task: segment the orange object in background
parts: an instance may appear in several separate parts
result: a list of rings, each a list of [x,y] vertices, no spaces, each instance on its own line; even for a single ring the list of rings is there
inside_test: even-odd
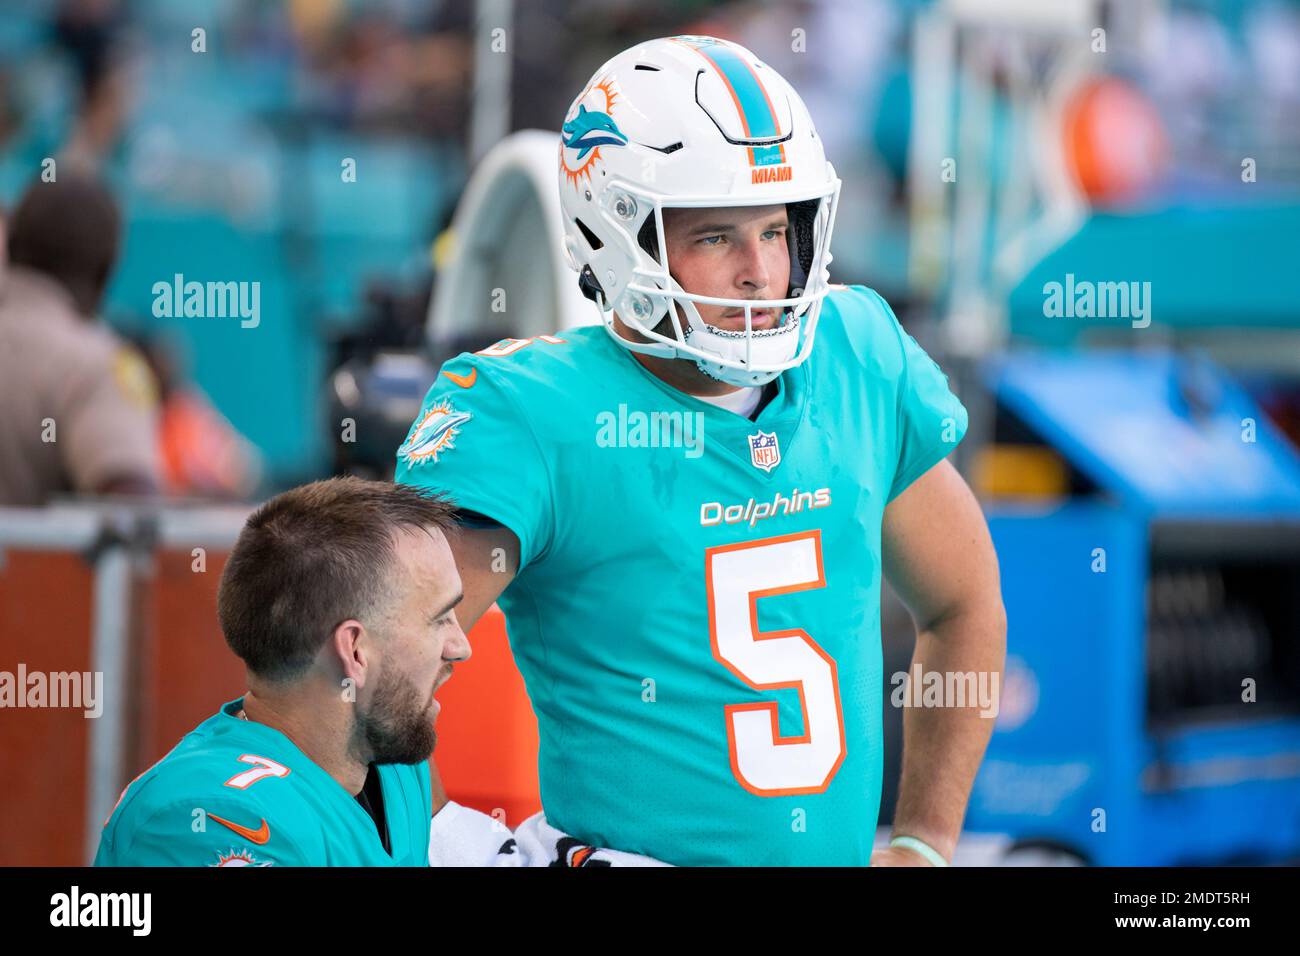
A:
[[[1009,444],[989,444],[979,450],[975,457],[972,483],[979,495],[986,498],[1058,498],[1066,496],[1070,491],[1068,471],[1064,462],[1054,450],[1045,446]]]
[[[1139,199],[1160,180],[1169,162],[1169,148],[1162,121],[1150,100],[1133,85],[1118,77],[1091,77],[1069,96],[1063,111],[1063,130],[1066,162],[1084,194],[1093,202],[1100,205],[1121,204]]]
[[[450,799],[488,814],[504,810],[506,824],[513,827],[540,809],[537,767],[538,734],[536,721],[522,679],[514,663],[506,635],[504,615],[494,605],[468,634],[472,653],[469,662],[455,666],[452,678],[437,692],[441,708],[437,721],[436,765]]]
[[[161,407],[159,423],[160,456],[166,489],[169,494],[238,498],[249,494],[257,483],[260,465],[256,451],[212,405],[203,394],[193,389],[171,389]]]

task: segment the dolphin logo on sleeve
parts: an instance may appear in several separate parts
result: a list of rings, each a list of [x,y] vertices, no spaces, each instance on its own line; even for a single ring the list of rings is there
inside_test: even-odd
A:
[[[433,405],[418,418],[407,439],[398,450],[398,455],[412,465],[427,461],[437,462],[439,454],[454,447],[454,440],[463,425],[472,419],[472,414],[455,410],[449,401],[444,400]]]

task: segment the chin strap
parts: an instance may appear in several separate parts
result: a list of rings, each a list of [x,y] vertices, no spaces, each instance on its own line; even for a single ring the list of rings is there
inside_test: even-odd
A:
[[[667,343],[634,341],[621,334],[614,325],[614,312],[607,304],[603,290],[591,275],[589,267],[585,267],[579,281],[585,295],[594,302],[607,333],[621,346],[633,352],[662,359],[680,359],[693,361],[704,374],[719,381],[739,387],[763,386],[779,377],[780,372],[753,372],[725,367],[700,356],[680,354],[676,346]],[[792,307],[786,306],[782,310],[779,324],[772,331],[785,331],[794,317]],[[692,327],[683,333],[688,342],[696,330]],[[670,297],[670,308],[675,301]]]
[[[619,344],[630,351],[659,358],[671,359],[679,357],[675,347],[662,343],[650,343],[638,342],[627,338],[619,333],[613,323],[613,311],[603,308],[603,300],[596,303],[600,310],[601,320],[608,334]]]

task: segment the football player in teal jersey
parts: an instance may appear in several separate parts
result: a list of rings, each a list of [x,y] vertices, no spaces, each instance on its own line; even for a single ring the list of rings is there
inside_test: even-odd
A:
[[[887,304],[868,288],[829,285],[829,242],[840,187],[800,98],[780,76],[740,46],[706,37],[677,37],[640,44],[606,62],[569,109],[558,150],[566,251],[601,323],[528,340],[508,340],[447,362],[398,453],[398,481],[447,490],[457,501],[465,532],[452,544],[466,593],[459,617],[467,628],[498,599],[539,725],[541,798],[547,822],[575,839],[676,864],[923,865],[950,861],[992,722],[973,702],[905,713],[903,772],[891,846],[873,854],[882,776],[881,578],[886,574],[918,622],[916,663],[927,673],[1000,675],[1006,639],[996,560],[979,506],[947,457],[966,430],[967,416],[940,369],[902,329]]]
[[[284,866],[428,866],[431,816],[446,797],[433,791],[428,760],[435,744],[436,690],[471,652],[455,615],[462,587],[445,534],[454,529],[450,504],[413,488],[349,479],[332,479],[293,489],[270,500],[249,518],[226,565],[217,601],[223,634],[247,666],[249,691],[205,721],[127,787],[104,828],[95,863],[102,866]]]

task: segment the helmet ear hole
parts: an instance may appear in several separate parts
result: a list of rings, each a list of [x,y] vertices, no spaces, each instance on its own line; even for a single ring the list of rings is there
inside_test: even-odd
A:
[[[803,200],[787,203],[788,228],[787,233],[791,267],[790,278],[791,290],[807,288],[815,247],[814,229],[820,200]]]
[[[659,252],[656,225],[656,218],[652,211],[645,220],[638,232],[637,239],[638,245],[653,258],[658,265],[663,265]]]
[[[603,247],[603,243],[579,218],[573,220],[592,251],[597,251]]]

